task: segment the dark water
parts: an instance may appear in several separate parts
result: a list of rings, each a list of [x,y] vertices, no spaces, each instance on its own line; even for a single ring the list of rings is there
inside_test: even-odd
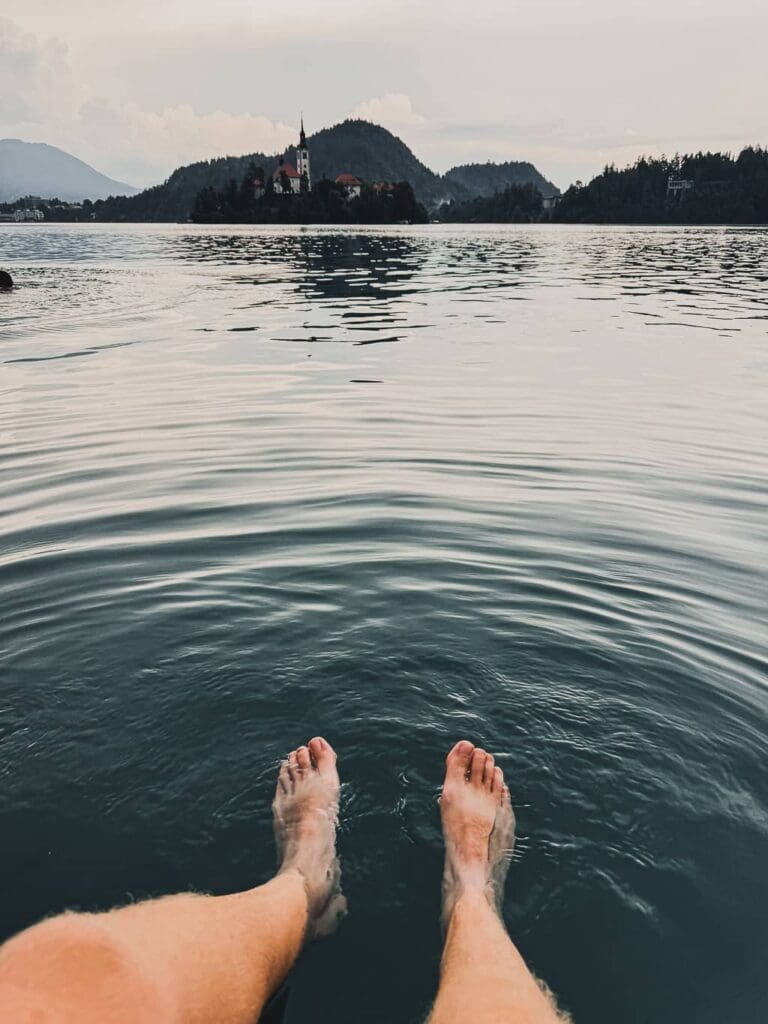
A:
[[[515,941],[581,1024],[756,1024],[766,1019],[768,963],[768,697],[766,693],[768,233],[755,229],[413,229],[367,232],[12,226],[0,230],[0,263],[14,272],[20,289],[0,297],[1,911],[3,936],[63,907],[99,908],[176,889],[230,891],[266,878],[274,862],[268,814],[276,763],[286,749],[321,731],[339,748],[345,785],[341,852],[352,913],[336,937],[310,950],[294,973],[288,1021],[416,1022],[434,991],[440,944],[437,922],[441,858],[436,801],[444,752],[463,735],[494,750],[511,783],[521,836],[504,909]]]

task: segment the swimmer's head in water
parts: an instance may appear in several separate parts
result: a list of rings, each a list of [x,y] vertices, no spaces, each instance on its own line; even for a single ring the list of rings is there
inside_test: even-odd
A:
[[[14,283],[12,278],[10,274],[6,271],[0,269],[0,290],[7,290],[13,288]]]

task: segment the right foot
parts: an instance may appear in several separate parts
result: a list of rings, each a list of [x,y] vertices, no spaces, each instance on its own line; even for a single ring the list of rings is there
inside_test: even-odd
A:
[[[323,738],[317,737],[291,753],[281,767],[273,807],[275,833],[280,861],[279,872],[296,871],[301,875],[307,896],[309,917],[309,938],[331,933],[346,910],[346,901],[340,889],[340,869],[335,847],[340,785],[336,765],[336,752]]]
[[[450,752],[446,761],[446,773],[440,804],[446,854],[443,881],[443,922],[446,927],[458,899],[465,894],[483,895],[500,912],[504,885],[513,850],[515,820],[508,787],[504,784],[503,771],[495,765],[493,756],[465,741],[459,741]]]

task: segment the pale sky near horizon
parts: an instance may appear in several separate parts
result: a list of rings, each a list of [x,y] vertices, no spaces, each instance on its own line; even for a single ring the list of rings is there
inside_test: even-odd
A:
[[[376,121],[398,134],[429,167],[442,172],[454,164],[488,160],[529,160],[560,187],[596,174],[606,162],[629,163],[639,155],[703,149],[738,150],[747,143],[768,144],[768,4],[763,0],[678,0],[487,0],[477,5],[459,1],[283,0],[278,5],[242,0],[134,0],[130,5],[114,0],[3,0],[0,18],[0,135],[58,145],[113,177],[141,186],[161,181],[179,164],[218,155],[277,150],[294,142],[301,109],[309,133],[353,115]]]

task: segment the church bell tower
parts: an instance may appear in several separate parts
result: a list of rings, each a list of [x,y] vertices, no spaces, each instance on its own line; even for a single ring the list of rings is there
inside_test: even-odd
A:
[[[302,114],[299,143],[296,149],[296,166],[298,173],[301,178],[306,174],[307,189],[311,191],[310,159],[304,127]]]

